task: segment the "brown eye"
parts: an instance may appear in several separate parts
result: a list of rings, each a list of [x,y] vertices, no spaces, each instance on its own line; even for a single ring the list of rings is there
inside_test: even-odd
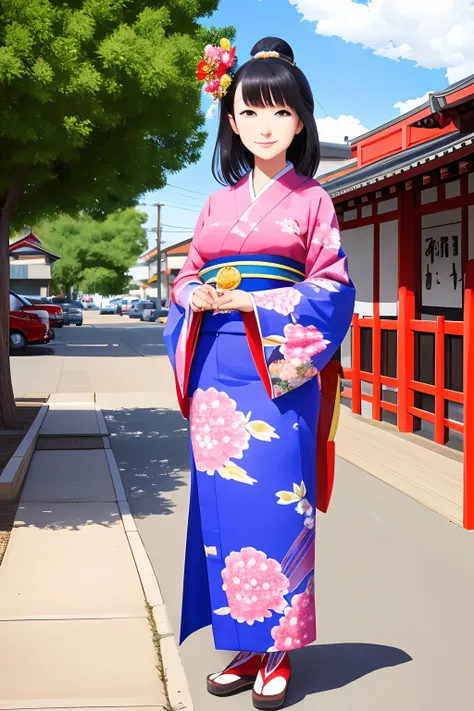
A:
[[[243,110],[240,115],[243,116],[255,116],[256,114],[254,111],[250,110]]]
[[[281,116],[286,117],[291,116],[291,114],[288,110],[284,109],[285,110],[281,110],[276,113],[277,116]]]

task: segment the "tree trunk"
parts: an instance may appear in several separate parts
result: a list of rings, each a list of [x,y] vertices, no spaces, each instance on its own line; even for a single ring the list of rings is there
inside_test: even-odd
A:
[[[10,343],[9,332],[9,286],[10,282],[9,269],[9,240],[11,219],[21,193],[21,186],[19,182],[13,186],[1,208],[0,231],[0,429],[14,429],[18,424],[16,407],[13,392],[9,356],[9,347]]]

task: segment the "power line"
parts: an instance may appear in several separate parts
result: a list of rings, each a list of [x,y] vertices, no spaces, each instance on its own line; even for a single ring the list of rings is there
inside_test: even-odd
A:
[[[182,205],[182,204],[178,203],[170,202],[167,201],[166,203],[162,203],[163,207],[170,206],[174,208],[192,212],[199,214],[200,210],[193,209]],[[157,204],[153,204],[143,203],[139,203],[140,206],[153,207]]]
[[[183,230],[188,230],[193,231],[193,228],[190,226],[181,226],[173,225],[162,223],[164,227],[171,228],[173,228]]]
[[[185,211],[194,212],[194,213],[199,214],[200,210],[193,209],[188,207],[186,207],[178,203],[167,202],[166,205],[172,207],[176,209],[180,209]]]
[[[209,197],[209,193],[205,193],[198,191],[196,191],[185,188],[168,183],[167,184],[168,186],[182,191],[205,196],[206,198]]]
[[[320,107],[325,115],[325,117],[328,117],[328,115],[324,108],[320,102],[315,96],[314,98],[316,102]]]
[[[192,195],[187,195],[189,194],[184,195],[179,193],[176,193],[176,191],[171,191],[173,192],[178,196],[176,197],[180,199],[182,198],[186,198],[186,200],[194,200],[198,202],[202,207],[203,203],[202,197],[196,197]],[[174,199],[173,196],[172,199]]]

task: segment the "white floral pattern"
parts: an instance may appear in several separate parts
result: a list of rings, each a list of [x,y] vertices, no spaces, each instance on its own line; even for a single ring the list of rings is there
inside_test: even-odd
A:
[[[333,227],[329,224],[323,222],[317,229],[312,241],[315,244],[330,249],[338,251],[341,246],[341,238],[339,229]]]
[[[298,235],[301,233],[300,228],[298,224],[294,219],[286,218],[281,221],[275,221],[279,225],[282,232]]]

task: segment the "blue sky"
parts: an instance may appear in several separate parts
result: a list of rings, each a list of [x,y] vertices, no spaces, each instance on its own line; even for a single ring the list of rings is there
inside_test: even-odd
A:
[[[246,61],[253,45],[263,36],[277,36],[286,40],[293,48],[296,62],[308,77],[317,103],[315,112],[323,140],[343,140],[344,133],[352,133],[350,139],[365,129],[369,130],[399,115],[401,110],[395,104],[423,97],[429,91],[438,91],[472,70],[467,60],[462,64],[452,38],[459,44],[471,40],[474,46],[474,33],[469,30],[467,39],[462,35],[468,16],[473,0],[453,0],[447,15],[440,14],[438,25],[430,28],[431,35],[423,35],[423,29],[414,29],[417,19],[422,19],[427,0],[413,0],[412,7],[404,0],[237,0],[221,0],[218,11],[202,23],[217,26],[233,25],[237,32],[235,42],[240,63]],[[211,174],[211,161],[217,126],[215,119],[205,122],[209,135],[199,163],[169,177],[172,186],[146,196],[147,204],[159,200],[166,204],[162,214],[163,224],[189,230],[194,226],[198,213],[208,194],[218,187]],[[186,232],[164,227],[163,240],[165,245],[181,241],[189,236]],[[203,92],[202,109],[206,113],[212,101]],[[149,227],[156,225],[155,209],[147,209],[150,215]],[[406,15],[420,11],[420,18]],[[150,244],[154,243],[155,236],[150,232]]]

